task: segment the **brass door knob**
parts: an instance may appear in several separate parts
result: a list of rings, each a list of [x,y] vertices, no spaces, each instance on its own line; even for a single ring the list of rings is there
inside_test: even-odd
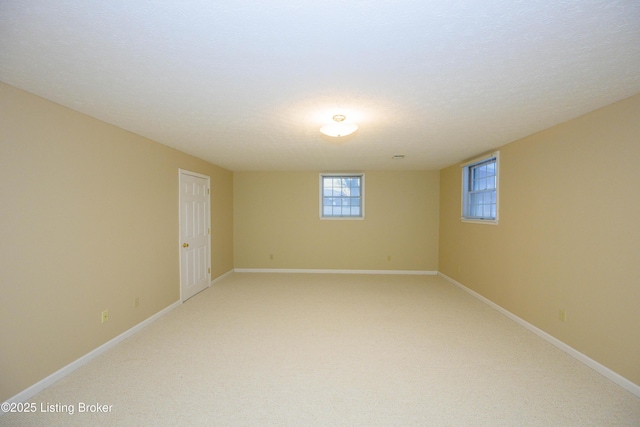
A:
[[[183,248],[185,248],[189,247],[189,244],[187,243],[183,243]]]

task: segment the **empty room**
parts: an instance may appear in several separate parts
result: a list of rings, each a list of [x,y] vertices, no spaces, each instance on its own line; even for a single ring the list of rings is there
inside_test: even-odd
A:
[[[0,7],[0,425],[427,426],[640,426],[640,192],[634,187],[640,180],[640,5],[639,1],[433,1],[273,2],[5,0]]]

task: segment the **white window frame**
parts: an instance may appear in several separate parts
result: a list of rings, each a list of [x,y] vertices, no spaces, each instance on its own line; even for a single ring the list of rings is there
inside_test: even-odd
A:
[[[323,220],[363,220],[365,213],[365,173],[321,173],[319,176],[319,217]],[[356,177],[360,178],[360,215],[356,216],[337,216],[325,215],[323,209],[324,205],[323,200],[323,178],[326,177],[334,178],[338,177],[351,178]]]
[[[472,160],[461,165],[462,171],[462,208],[461,221],[466,222],[484,224],[497,225],[499,221],[499,207],[500,203],[499,196],[499,184],[500,180],[499,173],[500,153],[497,151]],[[496,184],[495,188],[496,204],[496,213],[495,218],[485,218],[470,215],[470,191],[469,186],[472,168],[480,164],[495,159],[495,170]]]

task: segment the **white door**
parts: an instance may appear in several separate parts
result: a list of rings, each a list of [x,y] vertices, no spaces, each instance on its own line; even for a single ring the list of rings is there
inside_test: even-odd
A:
[[[179,178],[180,188],[180,253],[181,299],[184,301],[210,286],[211,279],[210,266],[210,202],[209,177],[191,172],[180,170]]]

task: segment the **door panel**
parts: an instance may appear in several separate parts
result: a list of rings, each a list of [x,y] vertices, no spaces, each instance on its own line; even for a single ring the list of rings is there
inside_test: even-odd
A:
[[[184,171],[180,172],[180,223],[181,267],[181,296],[183,301],[201,291],[210,285],[210,229],[209,220],[210,216],[209,187],[209,178],[204,176]]]

